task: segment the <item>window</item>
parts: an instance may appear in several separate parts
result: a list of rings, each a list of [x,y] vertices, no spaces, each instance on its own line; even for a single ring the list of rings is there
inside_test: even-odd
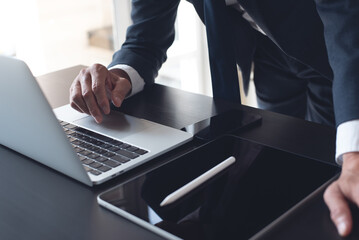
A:
[[[114,50],[119,48],[124,40],[127,27],[131,24],[130,13],[131,4],[130,0],[26,0],[15,0],[13,1],[0,2],[0,29],[1,33],[0,44],[0,54],[13,55],[25,61],[29,66],[35,76],[80,64],[88,66],[94,63],[100,63],[107,66],[111,61]],[[178,12],[178,16],[176,24],[176,40],[168,51],[168,59],[164,64],[160,71],[156,82],[189,91],[208,95],[212,95],[205,28],[196,13],[193,6],[186,1],[181,1]]]

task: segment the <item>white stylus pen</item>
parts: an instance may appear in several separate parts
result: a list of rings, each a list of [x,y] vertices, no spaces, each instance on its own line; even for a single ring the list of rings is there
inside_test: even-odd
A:
[[[188,183],[183,186],[167,196],[160,204],[161,207],[165,206],[177,200],[197,187],[217,174],[235,162],[235,158],[232,156],[217,165],[204,173]]]

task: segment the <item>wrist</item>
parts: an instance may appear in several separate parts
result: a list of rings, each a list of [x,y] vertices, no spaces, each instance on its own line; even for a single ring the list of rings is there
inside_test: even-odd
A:
[[[124,70],[116,68],[114,69],[109,70],[109,72],[117,76],[117,77],[124,78],[130,82],[132,86],[132,84],[129,76]]]
[[[351,171],[359,172],[359,152],[351,152],[343,154],[343,169]]]

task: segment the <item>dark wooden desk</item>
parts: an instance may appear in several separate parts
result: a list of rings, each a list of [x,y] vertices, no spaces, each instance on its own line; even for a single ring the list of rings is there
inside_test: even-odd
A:
[[[152,233],[101,207],[97,203],[96,198],[99,193],[121,182],[153,167],[190,148],[188,144],[178,149],[150,162],[100,186],[90,188],[0,145],[0,187],[1,191],[0,204],[0,239],[162,239]],[[277,148],[286,150],[294,153],[334,164],[335,129],[274,113],[220,101],[215,101],[211,98],[155,84],[139,94],[127,100],[121,109],[126,113],[177,128],[181,128],[232,108],[244,109],[250,112],[259,113],[263,118],[261,126],[245,131],[239,135],[244,138]],[[68,103],[68,90],[72,81],[82,67],[77,66],[71,68],[41,76],[38,80],[53,108]],[[316,214],[325,214],[329,216],[326,208],[322,207]],[[326,227],[333,229],[329,219]]]

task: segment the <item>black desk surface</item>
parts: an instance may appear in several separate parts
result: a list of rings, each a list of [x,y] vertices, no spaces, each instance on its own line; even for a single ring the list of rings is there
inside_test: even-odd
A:
[[[0,239],[162,239],[154,234],[101,207],[97,203],[96,198],[99,193],[121,182],[168,160],[172,157],[188,150],[191,146],[187,144],[178,149],[145,164],[102,185],[90,188],[0,145],[0,187],[1,191],[0,202]],[[263,117],[261,126],[240,133],[241,137],[273,147],[334,164],[335,136],[335,129],[270,112],[220,101],[215,101],[209,97],[191,93],[155,84],[139,94],[127,100],[122,107],[122,112],[177,128],[181,128],[232,108],[244,109],[249,112],[259,113]],[[68,91],[70,84],[81,68],[81,65],[71,68],[41,76],[38,81],[53,108],[68,103]],[[339,239],[331,222],[326,223],[319,228],[314,228],[310,222],[300,223],[305,231],[314,231],[319,232],[330,231],[333,239]],[[312,209],[314,215],[319,215],[329,218],[329,214],[321,199],[318,208]],[[324,234],[327,240],[329,234]]]

